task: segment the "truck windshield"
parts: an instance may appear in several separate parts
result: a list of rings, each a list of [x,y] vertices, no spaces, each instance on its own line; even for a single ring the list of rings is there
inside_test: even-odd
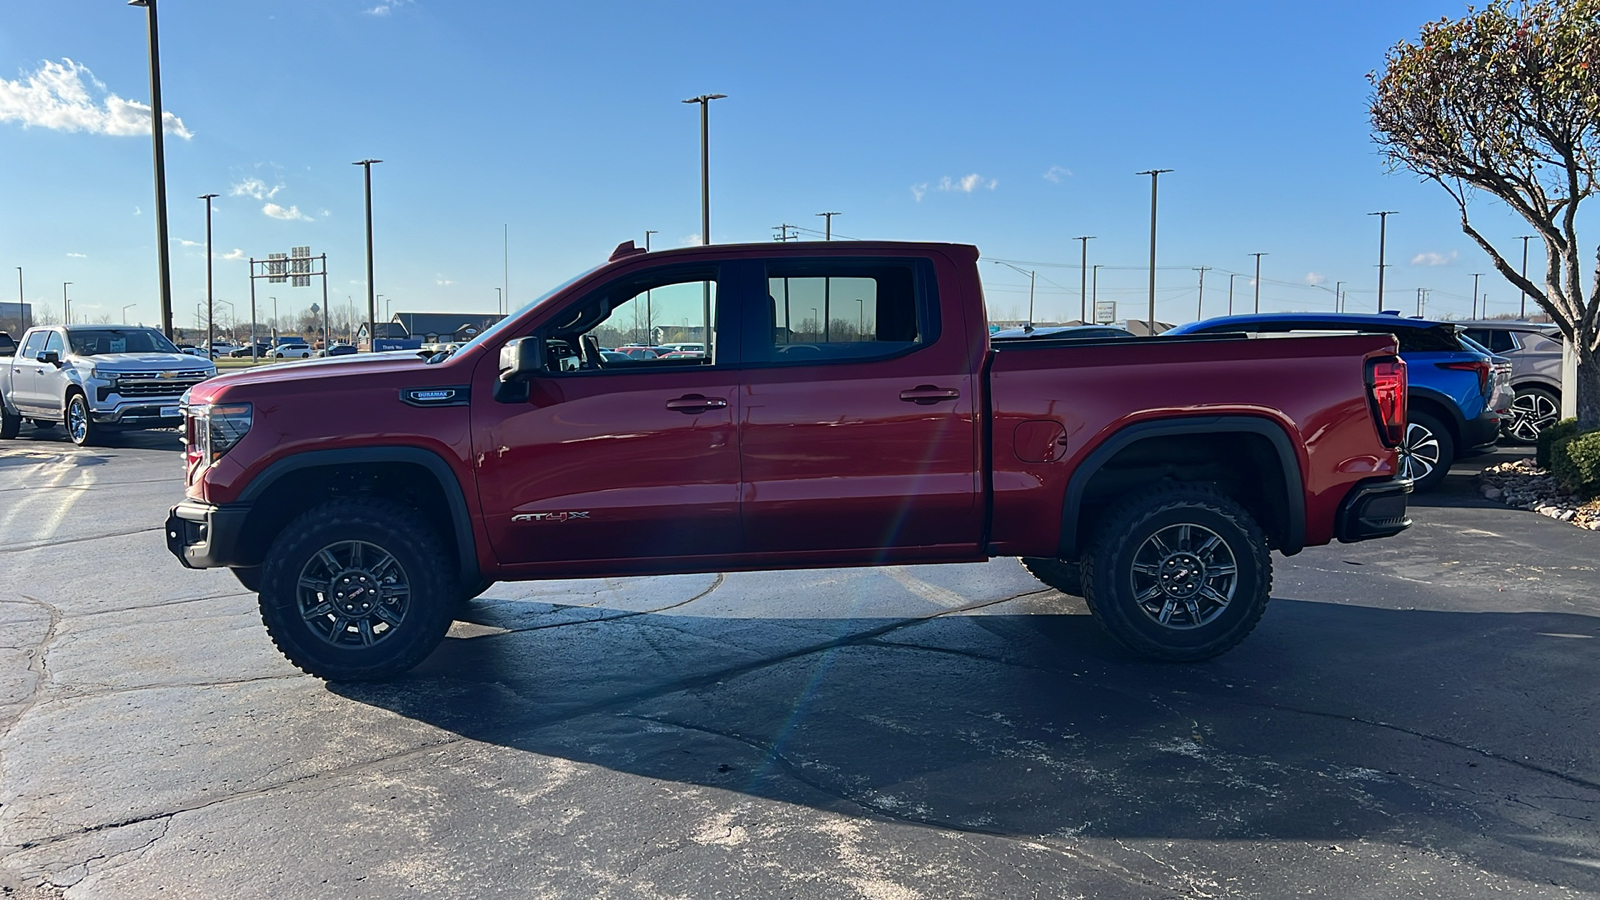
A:
[[[108,328],[92,330],[73,330],[68,333],[73,354],[79,356],[89,356],[118,353],[178,352],[175,346],[156,330]]]

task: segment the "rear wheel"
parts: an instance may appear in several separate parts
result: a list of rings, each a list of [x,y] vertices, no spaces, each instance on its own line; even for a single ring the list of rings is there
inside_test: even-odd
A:
[[[1400,475],[1414,480],[1414,491],[1421,492],[1433,489],[1444,479],[1455,459],[1455,449],[1452,436],[1442,423],[1427,413],[1417,412],[1410,414],[1403,442],[1400,448]]]
[[[1028,571],[1041,582],[1065,594],[1082,596],[1083,592],[1079,562],[1045,558],[1022,558],[1021,562]]]
[[[3,402],[0,402],[0,439],[14,439],[19,432],[22,420],[21,416],[5,408]]]
[[[1560,413],[1560,399],[1554,392],[1542,387],[1526,386],[1516,390],[1511,406],[1511,415],[1503,427],[1504,434],[1514,441],[1524,444],[1536,444],[1540,431],[1558,421]]]
[[[311,510],[286,527],[275,541],[262,566],[259,601],[263,621],[278,649],[301,670],[331,681],[383,679],[412,668],[438,646],[449,627],[456,588],[437,536],[416,510],[381,498],[344,498]]]
[[[1265,534],[1249,513],[1234,500],[1208,486],[1168,484],[1127,499],[1105,519],[1082,566],[1084,596],[1096,620],[1117,641],[1138,655],[1166,661],[1195,661],[1210,658],[1231,649],[1253,630],[1264,612],[1270,594],[1271,566]]]

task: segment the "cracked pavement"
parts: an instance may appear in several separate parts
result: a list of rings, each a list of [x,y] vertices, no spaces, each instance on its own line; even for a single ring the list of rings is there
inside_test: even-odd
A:
[[[177,439],[170,433],[129,434],[89,451],[28,427],[0,450],[0,895],[29,898],[260,897],[889,898],[1600,897],[1600,639],[1600,537],[1527,512],[1485,505],[1466,488],[1468,464],[1414,510],[1415,528],[1395,539],[1276,557],[1275,598],[1257,631],[1233,652],[1200,666],[1155,665],[1128,658],[1099,634],[1080,601],[1044,588],[1011,559],[985,564],[496,584],[462,616],[443,647],[406,678],[384,685],[328,685],[298,673],[270,647],[249,594],[225,571],[185,571],[165,552],[159,523],[181,493]]]

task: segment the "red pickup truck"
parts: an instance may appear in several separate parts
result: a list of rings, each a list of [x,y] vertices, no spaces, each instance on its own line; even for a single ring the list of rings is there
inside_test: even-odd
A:
[[[838,242],[710,246],[647,253],[623,244],[605,264],[566,283],[447,355],[367,354],[232,373],[196,385],[185,399],[187,494],[167,518],[168,547],[187,567],[230,567],[255,592],[271,639],[302,670],[332,680],[383,678],[413,667],[441,642],[457,606],[495,581],[789,568],[966,562],[1016,555],[1046,584],[1083,596],[1106,632],[1135,653],[1166,660],[1200,660],[1228,650],[1253,629],[1270,597],[1270,549],[1292,555],[1307,546],[1392,535],[1407,527],[1408,482],[1397,477],[1397,449],[1405,423],[1406,374],[1392,336],[990,340],[974,246],[929,243]],[[709,344],[701,357],[634,359],[604,349],[647,336]]]

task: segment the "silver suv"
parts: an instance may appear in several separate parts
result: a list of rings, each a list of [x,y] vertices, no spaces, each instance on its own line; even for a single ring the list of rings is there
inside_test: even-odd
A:
[[[1496,354],[1512,361],[1512,415],[1502,421],[1502,432],[1505,437],[1521,443],[1533,443],[1542,429],[1558,420],[1561,408],[1561,368],[1562,346],[1560,334],[1554,326],[1504,320],[1479,320],[1462,323],[1463,333]]]

